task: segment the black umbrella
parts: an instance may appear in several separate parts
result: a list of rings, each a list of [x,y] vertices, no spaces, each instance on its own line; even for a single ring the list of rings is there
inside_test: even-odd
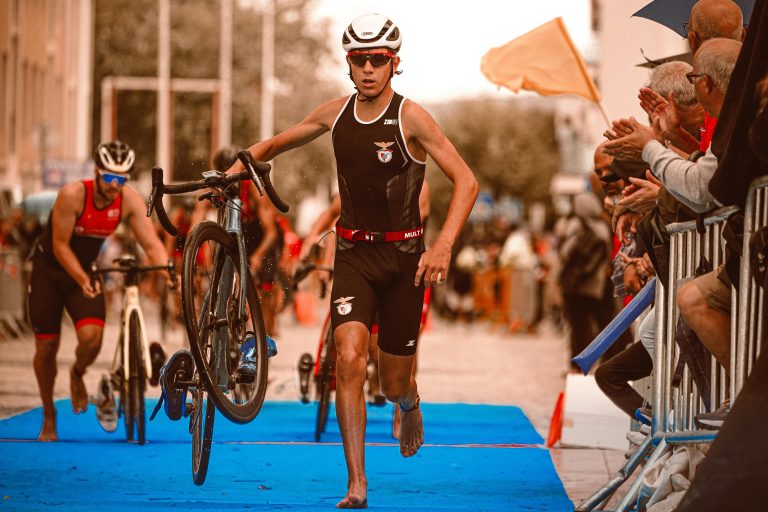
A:
[[[686,28],[685,24],[689,21],[690,13],[691,9],[697,0],[654,0],[633,14],[633,16],[642,17],[658,23],[671,29],[683,37],[687,37]],[[739,5],[742,11],[745,25],[748,23],[753,7],[755,0],[735,0],[735,3]]]

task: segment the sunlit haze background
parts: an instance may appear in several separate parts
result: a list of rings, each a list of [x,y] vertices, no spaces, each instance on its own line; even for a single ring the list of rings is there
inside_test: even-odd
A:
[[[589,2],[585,0],[546,0],[533,3],[524,1],[476,0],[469,2],[430,0],[399,0],[377,1],[343,0],[318,0],[315,15],[331,20],[334,42],[339,48],[339,61],[329,72],[345,73],[342,58],[341,38],[343,31],[352,19],[363,14],[373,12],[385,15],[400,27],[403,37],[403,45],[400,52],[402,74],[397,78],[396,89],[416,101],[436,102],[457,98],[465,98],[497,91],[497,87],[490,83],[480,72],[480,60],[487,51],[531,30],[558,16],[562,16],[576,45],[583,51],[590,45],[589,20]]]

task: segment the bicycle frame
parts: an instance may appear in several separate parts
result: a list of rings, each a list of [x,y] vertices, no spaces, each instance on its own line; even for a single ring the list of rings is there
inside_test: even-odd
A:
[[[240,272],[240,276],[249,276],[248,264],[242,230],[242,222],[240,216],[242,208],[242,202],[239,197],[229,198],[218,212],[218,224],[225,227],[226,231],[235,238],[238,250]],[[227,351],[228,330],[225,325],[217,330],[217,343],[214,349],[215,357],[215,372],[220,388],[226,393],[230,378],[227,367],[224,362],[228,356]],[[238,314],[241,319],[246,317],[247,287],[241,284],[239,294],[239,307]],[[232,272],[228,267],[228,261],[221,270],[222,282],[226,288],[231,285]],[[219,297],[216,307],[217,315],[226,315],[226,297]],[[203,308],[207,309],[209,303],[211,290],[203,300]]]
[[[125,376],[131,375],[131,363],[129,355],[130,323],[131,314],[136,313],[138,320],[140,331],[139,341],[141,345],[141,351],[144,368],[149,369],[151,365],[147,364],[150,360],[149,347],[146,341],[146,332],[144,319],[139,299],[139,295],[138,276],[126,276],[126,282],[124,286],[123,296],[123,300],[120,323],[121,327],[119,340],[116,347],[110,372],[113,373],[120,367],[120,357],[122,357],[122,362]],[[128,282],[135,280],[135,282]]]

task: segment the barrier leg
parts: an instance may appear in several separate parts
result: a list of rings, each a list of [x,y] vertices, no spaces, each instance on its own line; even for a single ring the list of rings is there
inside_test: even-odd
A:
[[[597,510],[597,507],[610,498],[633,473],[653,448],[652,441],[652,436],[648,435],[646,439],[629,459],[607,483],[594,494],[575,509],[576,512],[587,512]]]
[[[627,512],[632,507],[637,498],[642,481],[642,472],[636,479],[615,510],[615,512]],[[671,449],[664,439],[662,439],[648,459],[646,463],[646,467],[649,467],[670,449]]]

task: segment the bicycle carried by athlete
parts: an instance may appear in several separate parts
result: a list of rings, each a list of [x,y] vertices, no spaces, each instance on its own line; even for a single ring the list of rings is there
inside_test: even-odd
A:
[[[255,161],[246,150],[237,155],[246,168],[238,174],[227,174],[217,171],[202,172],[203,179],[181,184],[164,184],[162,168],[152,169],[152,192],[149,199],[148,216],[155,210],[164,229],[175,236],[177,231],[164,210],[162,200],[163,194],[180,194],[210,188],[198,200],[209,200],[218,210],[218,222],[204,221],[193,227],[185,243],[182,266],[182,305],[185,326],[189,337],[191,352],[181,351],[174,354],[161,372],[162,398],[153,414],[157,413],[162,402],[170,419],[190,418],[189,430],[192,435],[192,469],[194,483],[201,486],[206,477],[216,408],[229,420],[241,424],[252,421],[260,412],[265,396],[267,381],[267,359],[276,353],[276,347],[265,331],[259,299],[248,265],[242,233],[242,204],[239,194],[241,180],[252,180],[261,195],[265,192],[279,211],[288,212],[288,206],[278,196],[269,178],[270,164]],[[191,404],[186,403],[187,390],[192,394]]]
[[[164,354],[159,344],[147,345],[144,317],[139,300],[139,277],[146,272],[165,270],[169,272],[174,290],[177,283],[177,275],[173,260],[164,266],[140,266],[133,255],[128,254],[112,261],[115,266],[99,268],[95,262],[91,265],[91,278],[94,282],[99,276],[109,273],[120,273],[124,275],[123,298],[120,325],[120,335],[118,340],[109,373],[103,376],[99,386],[99,395],[96,401],[98,420],[106,432],[114,432],[117,427],[118,417],[123,416],[127,440],[144,445],[146,438],[145,403],[144,397],[148,379],[152,385],[157,385],[157,373],[164,361]],[[114,399],[114,390],[118,391],[120,399],[118,407]]]

